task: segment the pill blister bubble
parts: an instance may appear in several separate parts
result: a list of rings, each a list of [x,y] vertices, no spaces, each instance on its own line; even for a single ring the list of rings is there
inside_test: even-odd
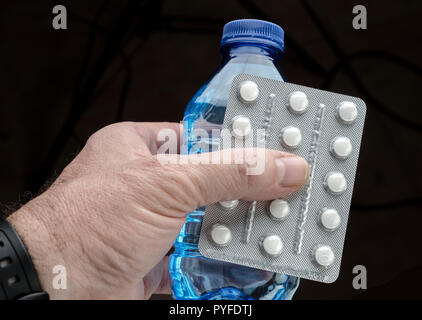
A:
[[[352,150],[352,144],[349,138],[341,136],[337,137],[335,137],[331,142],[330,147],[330,151],[334,157],[338,158],[339,159],[345,159],[351,154]]]
[[[356,104],[352,102],[348,101],[342,101],[337,107],[337,115],[340,121],[346,124],[350,124],[356,120],[358,113]]]
[[[227,201],[220,201],[219,203],[223,208],[228,210],[236,208],[239,202],[238,200],[231,200]]]
[[[341,218],[337,210],[332,208],[325,208],[321,210],[320,217],[320,222],[323,228],[328,231],[333,231],[337,229],[340,225],[341,221]]]
[[[283,220],[289,215],[290,209],[288,202],[284,200],[280,199],[276,199],[272,201],[271,201],[268,207],[268,212],[271,218],[278,220]]]
[[[345,178],[343,174],[339,172],[329,172],[325,177],[324,182],[324,186],[328,192],[332,193],[333,194],[340,194],[344,192],[347,188],[347,183]]]
[[[262,238],[261,245],[262,249],[268,256],[272,257],[276,257],[280,255],[282,253],[283,249],[283,243],[281,239],[278,235],[268,235]]]
[[[287,105],[289,109],[292,113],[301,114],[305,112],[307,110],[309,102],[307,97],[305,93],[300,91],[296,91],[291,94],[290,95],[288,101],[288,105]]]
[[[212,226],[210,231],[210,235],[211,239],[215,245],[222,247],[227,246],[230,242],[232,239],[232,235],[231,231],[226,225],[217,223]]]
[[[282,129],[281,134],[281,142],[283,146],[289,149],[293,149],[297,148],[300,144],[302,140],[302,137],[300,129],[296,127],[290,126]]]
[[[330,246],[324,245],[319,245],[314,248],[313,253],[313,258],[316,264],[318,264],[318,265],[326,268],[330,267],[333,263],[335,259],[335,256],[333,251]]]
[[[232,119],[232,135],[237,138],[241,139],[249,135],[252,129],[251,123],[249,118],[245,116],[237,116]]]
[[[238,93],[240,98],[242,102],[247,103],[252,103],[258,98],[259,94],[259,90],[258,86],[255,82],[247,80],[240,83],[239,87],[239,91]]]

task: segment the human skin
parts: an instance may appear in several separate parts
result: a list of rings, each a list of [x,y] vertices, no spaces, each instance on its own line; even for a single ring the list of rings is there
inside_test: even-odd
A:
[[[170,293],[170,283],[166,256],[185,221],[187,213],[198,207],[219,201],[236,199],[255,200],[267,200],[283,197],[298,190],[309,178],[309,167],[304,159],[291,154],[273,150],[252,150],[265,152],[265,171],[259,175],[247,175],[248,163],[238,164],[194,164],[190,161],[164,164],[158,160],[157,151],[163,143],[157,140],[157,133],[162,129],[169,128],[179,133],[180,125],[176,123],[143,123],[125,122],[111,125],[100,130],[90,137],[82,151],[63,171],[50,188],[8,217],[8,221],[14,226],[28,250],[38,274],[43,289],[49,293],[51,299],[148,299],[153,293]],[[67,289],[61,290],[53,288],[53,268],[58,265],[65,266],[67,273]],[[170,155],[175,159],[195,160],[199,155]],[[234,150],[224,150],[219,152],[234,152]]]

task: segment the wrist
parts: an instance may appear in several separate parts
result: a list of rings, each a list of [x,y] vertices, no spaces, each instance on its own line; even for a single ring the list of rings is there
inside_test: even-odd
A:
[[[52,273],[54,265],[65,265],[65,263],[56,240],[51,232],[50,227],[45,221],[47,220],[54,221],[54,215],[53,208],[47,204],[46,196],[43,195],[31,201],[7,218],[7,219],[16,231],[24,244],[30,256],[36,271],[42,287],[50,296],[53,299],[64,295],[63,291],[57,297],[58,290],[53,289],[53,279],[55,275]]]

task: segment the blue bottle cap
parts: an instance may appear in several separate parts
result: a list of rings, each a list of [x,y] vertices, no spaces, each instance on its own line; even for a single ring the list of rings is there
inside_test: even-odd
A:
[[[279,26],[273,23],[261,20],[251,19],[241,19],[239,20],[235,20],[228,23],[224,26],[223,33],[220,45],[220,49],[224,45],[237,42],[256,43],[263,43],[274,47],[284,52],[284,30]]]

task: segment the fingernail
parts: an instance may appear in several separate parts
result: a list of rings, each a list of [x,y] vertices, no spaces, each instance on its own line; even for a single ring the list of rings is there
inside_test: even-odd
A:
[[[285,187],[289,187],[298,186],[303,184],[308,180],[310,170],[308,165],[306,161],[300,157],[293,156],[289,157],[277,158],[275,161],[277,167],[278,175],[278,180],[280,185]]]

